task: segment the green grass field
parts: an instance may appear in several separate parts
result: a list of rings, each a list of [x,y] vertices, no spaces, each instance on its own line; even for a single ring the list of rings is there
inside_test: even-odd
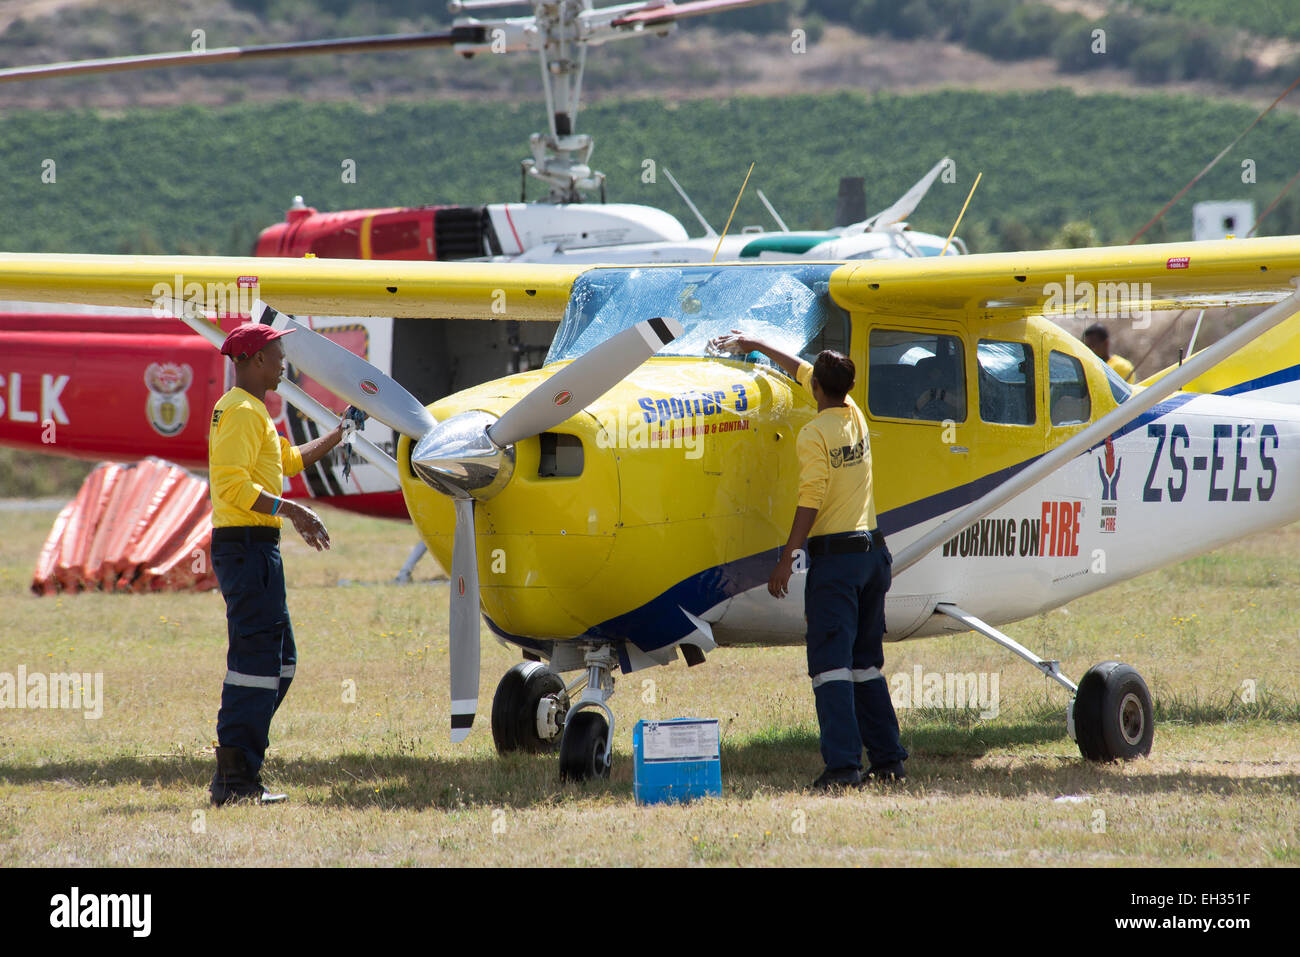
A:
[[[1159,722],[1152,757],[1122,766],[1085,765],[1065,733],[1065,693],[990,642],[968,635],[887,647],[887,671],[990,672],[1000,675],[1001,713],[987,721],[970,711],[901,711],[910,776],[903,786],[824,798],[801,790],[820,771],[815,719],[801,648],[719,649],[703,667],[672,666],[619,678],[614,772],[608,782],[562,786],[553,756],[496,756],[486,718],[496,682],[518,655],[485,638],[478,725],[466,744],[448,741],[446,591],[428,558],[416,586],[387,585],[414,538],[409,528],[334,512],[326,514],[337,547],[319,556],[297,540],[284,544],[299,656],[298,678],[273,728],[267,780],[292,794],[288,806],[212,809],[205,804],[225,648],[223,604],[218,594],[82,595],[37,599],[26,588],[53,511],[4,512],[6,533],[0,541],[0,670],[103,672],[103,717],[53,710],[0,710],[0,865],[727,865],[1297,865],[1300,856],[1300,697],[1292,594],[1300,581],[1300,525],[1254,538],[1009,627],[1007,631],[1078,678],[1092,664],[1115,656],[1139,668],[1157,700]],[[686,806],[637,807],[632,798],[631,727],[639,717],[716,716],[723,725],[723,796]],[[1256,700],[1243,705],[1240,690],[1253,680]],[[355,704],[345,701],[346,682],[355,682]]]

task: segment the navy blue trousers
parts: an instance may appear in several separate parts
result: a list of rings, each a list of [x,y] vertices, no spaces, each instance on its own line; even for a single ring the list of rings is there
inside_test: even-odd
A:
[[[864,745],[871,768],[907,759],[908,754],[899,741],[899,727],[886,682],[882,674],[885,597],[892,581],[892,559],[886,547],[865,552],[811,556],[805,587],[808,671],[812,679],[820,730],[821,752],[828,770],[860,769]]]
[[[268,744],[271,719],[286,696],[296,669],[296,649],[287,607],[283,568],[277,542],[243,541],[212,542],[213,567],[226,603],[228,634],[227,672],[224,680],[217,722],[217,742],[224,747],[238,747],[243,751],[251,774],[259,774]]]

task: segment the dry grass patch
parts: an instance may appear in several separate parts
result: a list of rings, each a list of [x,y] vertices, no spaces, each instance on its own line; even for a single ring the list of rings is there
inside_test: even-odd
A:
[[[720,649],[703,668],[672,667],[619,678],[615,769],[609,782],[562,786],[553,756],[496,756],[486,718],[495,684],[518,656],[485,637],[480,721],[466,746],[448,742],[446,586],[427,581],[437,570],[427,558],[416,586],[389,585],[413,538],[402,526],[336,513],[327,516],[337,549],[321,556],[292,541],[284,547],[301,666],[273,732],[267,777],[293,795],[289,807],[209,809],[205,803],[225,647],[223,607],[219,595],[84,595],[36,600],[25,589],[52,512],[16,512],[0,542],[0,668],[104,673],[103,716],[96,721],[61,711],[0,711],[0,865],[676,865],[1294,865],[1300,862],[1300,735],[1291,586],[1300,581],[1300,527],[1278,531],[1125,584],[1008,629],[1077,679],[1093,663],[1117,656],[1141,670],[1156,697],[1159,721],[1152,758],[1122,766],[1084,765],[1064,729],[1065,693],[990,643],[966,634],[887,648],[888,671],[998,672],[999,714],[984,721],[972,710],[913,709],[901,712],[910,776],[906,784],[826,798],[801,789],[820,770],[815,719],[800,648]],[[632,799],[631,730],[636,719],[717,716],[723,725],[723,796],[684,807],[637,807]],[[1245,681],[1255,681],[1255,703],[1241,703]],[[643,703],[644,680],[654,680],[654,704]]]

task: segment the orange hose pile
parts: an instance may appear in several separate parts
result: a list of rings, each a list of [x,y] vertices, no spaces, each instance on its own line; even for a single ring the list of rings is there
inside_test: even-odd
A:
[[[211,570],[211,505],[206,482],[161,459],[149,458],[133,465],[102,463],[87,478],[75,498],[60,511],[38,558],[31,588],[38,595],[89,590],[139,592],[166,590],[209,590],[218,584]]]

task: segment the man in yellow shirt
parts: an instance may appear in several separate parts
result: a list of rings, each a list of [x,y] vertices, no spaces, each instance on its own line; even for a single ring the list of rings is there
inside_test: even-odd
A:
[[[1110,352],[1108,331],[1105,326],[1099,323],[1094,323],[1087,328],[1083,335],[1083,341],[1089,348],[1126,382],[1131,382],[1134,371],[1134,365],[1125,357]]]
[[[906,750],[901,746],[896,715],[883,674],[884,599],[891,582],[892,558],[876,525],[868,429],[861,411],[848,395],[856,379],[852,360],[828,349],[811,365],[768,344],[734,332],[713,342],[720,351],[764,353],[813,395],[819,414],[801,428],[796,441],[800,472],[797,506],[789,538],[769,581],[768,590],[776,599],[786,596],[798,549],[805,547],[809,564],[805,587],[808,669],[813,684],[825,770],[812,786],[827,789],[858,784],[863,780],[861,759],[864,744],[871,764],[866,777],[879,781],[905,778]]]
[[[217,769],[210,786],[212,802],[218,806],[243,797],[274,804],[286,796],[264,792],[260,772],[268,742],[271,719],[285,697],[295,671],[296,649],[287,606],[284,574],[278,545],[282,518],[288,518],[307,543],[319,550],[331,545],[326,527],[311,509],[280,497],[284,476],[292,476],[319,460],[341,441],[344,426],[297,448],[278,434],[263,401],[265,394],[276,389],[284,372],[284,348],[278,340],[284,333],[256,323],[243,323],[228,335],[220,351],[235,364],[235,387],[222,396],[213,409],[209,440],[210,488],[213,505],[212,561],[226,603],[229,646],[217,727]]]

